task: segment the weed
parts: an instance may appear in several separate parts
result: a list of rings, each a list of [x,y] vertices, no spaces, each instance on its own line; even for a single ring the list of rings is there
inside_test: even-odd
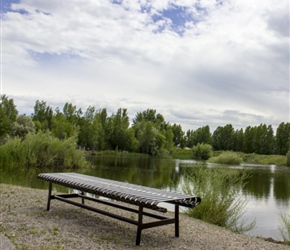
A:
[[[215,168],[208,168],[203,165],[194,168],[190,171],[182,186],[183,192],[191,195],[195,195],[201,197],[202,201],[200,205],[192,209],[187,210],[188,215],[219,226],[225,227],[233,231],[241,233],[251,230],[255,225],[255,221],[247,225],[246,226],[246,221],[239,221],[244,213],[246,202],[240,195],[240,190],[246,183],[247,178],[250,176],[250,172],[245,170],[241,171],[232,169],[227,170]]]

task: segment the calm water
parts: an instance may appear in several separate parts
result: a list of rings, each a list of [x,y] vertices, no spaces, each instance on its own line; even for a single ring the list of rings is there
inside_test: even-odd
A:
[[[223,166],[219,165],[219,167],[240,169],[244,168],[251,169],[253,174],[247,185],[241,191],[242,195],[247,199],[246,213],[242,217],[250,222],[256,219],[256,227],[246,234],[257,236],[270,237],[278,239],[282,238],[278,229],[281,225],[279,215],[281,211],[289,211],[290,207],[290,168],[272,165],[247,165],[238,166]],[[92,159],[94,167],[86,169],[76,170],[65,170],[71,172],[77,172],[105,178],[127,182],[162,189],[174,190],[178,189],[180,180],[186,175],[191,168],[195,167],[198,163],[192,160],[177,160],[149,159],[145,157],[135,158],[124,157],[117,160],[110,158],[96,158]],[[1,173],[1,182],[35,188],[47,189],[47,183],[37,179],[37,175],[40,171],[34,168],[26,169],[22,168],[6,169],[2,166]],[[64,171],[61,169],[56,169],[52,170],[43,170],[40,172],[59,172]],[[215,165],[210,166],[215,168]]]

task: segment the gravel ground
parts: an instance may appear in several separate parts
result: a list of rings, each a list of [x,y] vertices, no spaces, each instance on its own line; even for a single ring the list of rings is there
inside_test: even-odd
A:
[[[223,228],[208,224],[198,220],[190,218],[185,215],[180,215],[180,238],[174,238],[174,224],[160,227],[143,230],[140,246],[135,246],[136,226],[123,222],[64,203],[54,200],[51,203],[51,211],[47,212],[46,207],[47,191],[3,184],[0,184],[1,211],[0,232],[0,249],[14,249],[9,247],[8,238],[17,249],[41,250],[60,249],[116,249],[120,250],[137,249],[203,249],[207,250],[212,249],[265,249],[290,250],[290,247],[283,244],[274,243],[263,239],[237,234]],[[136,218],[136,214],[131,213],[118,210],[117,213]],[[114,212],[114,208],[101,207],[104,209]],[[95,208],[103,205],[94,204]]]

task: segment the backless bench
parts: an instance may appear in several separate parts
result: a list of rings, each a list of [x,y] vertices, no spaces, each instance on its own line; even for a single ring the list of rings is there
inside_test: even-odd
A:
[[[39,179],[49,182],[47,209],[49,212],[51,199],[55,199],[108,216],[133,224],[137,226],[136,245],[140,245],[141,235],[141,230],[148,228],[156,227],[169,224],[175,224],[175,236],[179,238],[179,206],[182,206],[192,208],[198,205],[201,201],[200,197],[195,197],[179,193],[161,190],[153,188],[116,181],[75,173],[43,173],[38,175]],[[85,204],[85,199],[100,203],[117,208],[136,213],[138,214],[138,220],[135,220],[105,211]],[[144,208],[166,213],[167,209],[158,204],[162,202],[173,204],[175,208],[174,218],[170,218],[144,211]],[[80,191],[79,193],[52,195],[52,184],[56,184]],[[104,199],[100,199],[100,197],[104,197],[115,200],[135,205],[139,208],[136,209],[121,205],[116,202],[110,202]],[[143,223],[143,216],[147,216],[156,219],[152,222]],[[81,201],[78,202],[69,198],[81,198]],[[95,197],[85,195],[85,193],[91,194]]]

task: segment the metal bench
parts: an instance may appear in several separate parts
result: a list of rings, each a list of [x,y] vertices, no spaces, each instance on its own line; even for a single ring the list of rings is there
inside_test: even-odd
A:
[[[137,185],[101,178],[75,173],[43,173],[38,175],[39,179],[49,182],[47,209],[49,212],[51,199],[55,199],[108,216],[133,224],[137,226],[136,245],[140,245],[141,235],[141,231],[144,229],[170,224],[175,224],[175,236],[179,238],[179,206],[182,206],[192,208],[198,205],[201,201],[200,197],[195,197],[179,193],[173,192]],[[85,204],[84,200],[89,200],[111,206],[117,208],[136,213],[138,214],[138,220],[135,220],[105,211]],[[175,206],[174,218],[170,218],[144,211],[144,208],[166,213],[167,209],[159,205],[162,202],[169,203]],[[79,193],[52,195],[52,184],[56,184],[80,191]],[[138,206],[140,209],[135,209],[118,204],[118,202],[111,202],[99,197],[104,197],[115,200],[120,201]],[[143,216],[147,216],[156,219],[152,222],[143,223]],[[78,202],[69,198],[77,198],[81,198],[81,202]],[[87,193],[94,195],[95,197],[84,195]]]

